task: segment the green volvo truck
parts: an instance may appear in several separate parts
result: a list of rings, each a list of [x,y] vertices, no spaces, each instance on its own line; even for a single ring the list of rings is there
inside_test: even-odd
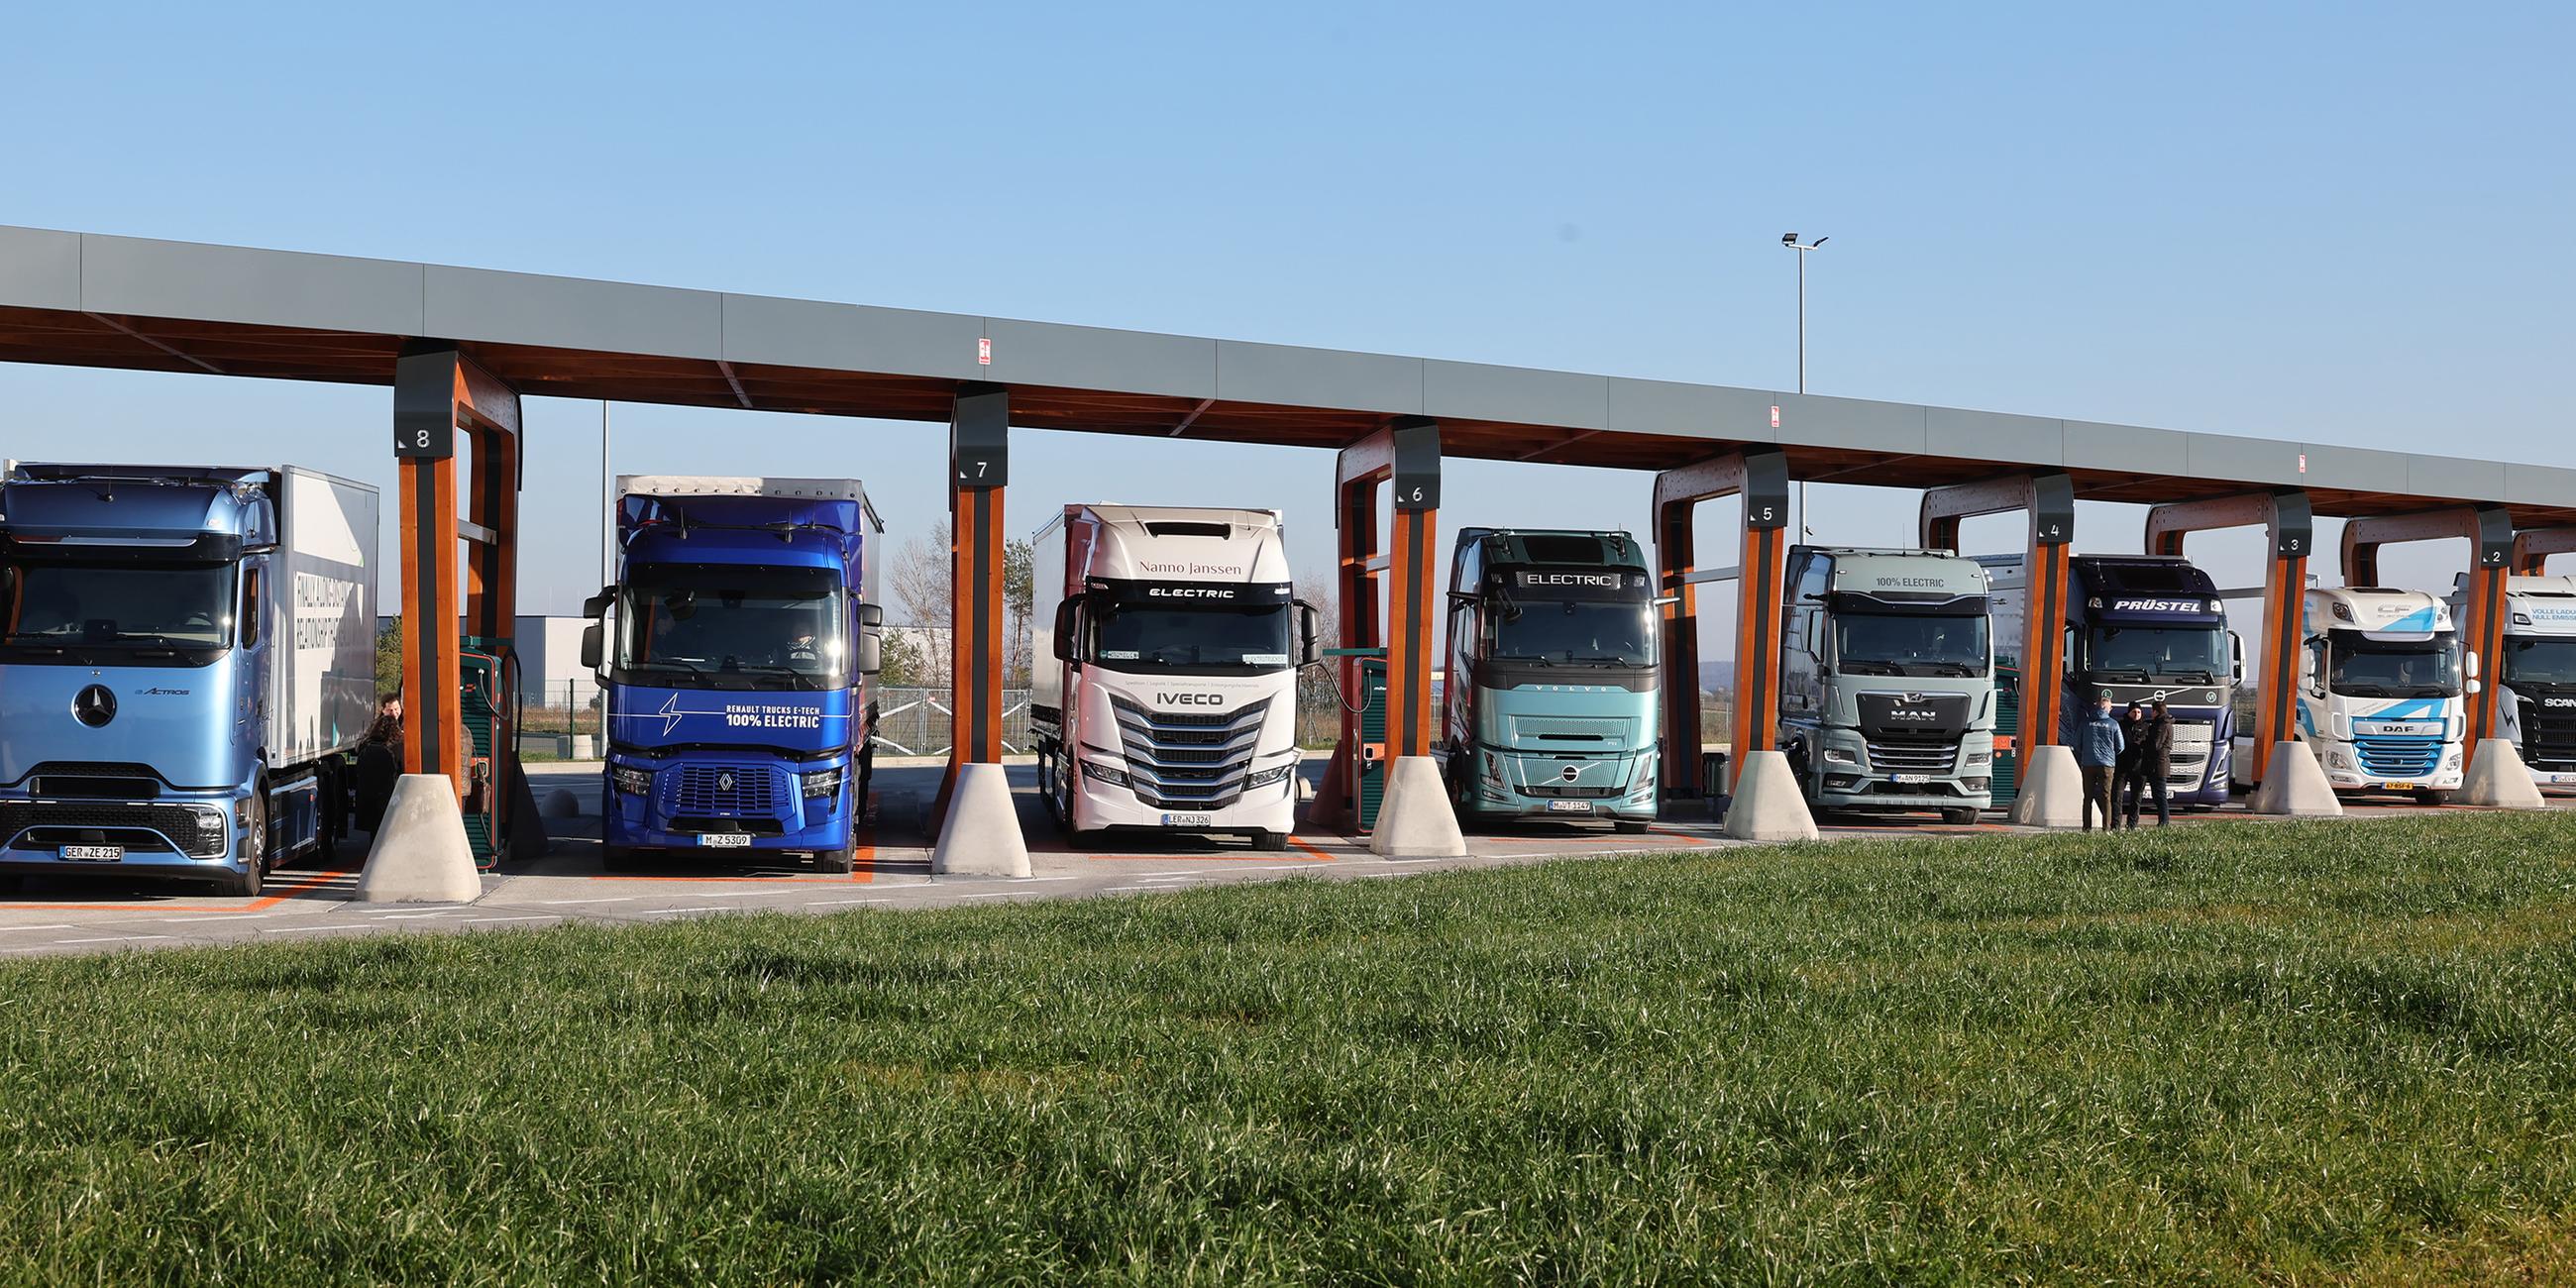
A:
[[[1462,822],[1494,822],[1535,818],[1606,821],[1620,832],[1641,832],[1657,817],[1659,722],[1657,611],[1650,570],[1642,546],[1626,532],[1465,528],[1457,536],[1449,591],[1443,739],[1438,750]]]

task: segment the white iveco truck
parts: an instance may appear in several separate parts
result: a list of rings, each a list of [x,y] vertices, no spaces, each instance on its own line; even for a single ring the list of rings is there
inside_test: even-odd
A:
[[[1036,648],[1031,709],[1041,796],[1057,825],[1075,836],[1111,829],[1243,834],[1259,849],[1283,849],[1294,826],[1295,682],[1298,667],[1315,659],[1315,610],[1295,600],[1277,511],[1072,504],[1035,536],[1031,629],[1050,623],[1053,648]]]
[[[2307,589],[2303,607],[2301,677],[2297,714],[2300,737],[2310,744],[2334,791],[2412,793],[2431,801],[2463,781],[2464,692],[2474,691],[2474,662],[2464,663],[2449,607],[2430,593],[2373,587]],[[2250,750],[2240,738],[2236,763],[2248,764]]]

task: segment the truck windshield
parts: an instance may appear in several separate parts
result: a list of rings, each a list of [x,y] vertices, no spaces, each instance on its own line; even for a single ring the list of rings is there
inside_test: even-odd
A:
[[[621,597],[618,668],[642,682],[729,689],[822,689],[841,686],[846,655],[845,598],[838,578],[826,570],[718,565],[647,564],[632,570]]]
[[[2223,631],[2210,627],[2105,626],[2095,626],[2089,636],[2088,669],[2105,679],[2132,677],[2140,681],[2164,678],[2187,679],[2214,684],[2233,667]]]
[[[2503,683],[2566,685],[2576,684],[2576,637],[2509,637],[2506,641],[2504,664],[2499,674]]]
[[[1166,670],[1277,669],[1292,663],[1292,610],[1289,604],[1177,606],[1146,606],[1098,600],[1089,615],[1092,640],[1091,659],[1117,668]]]
[[[226,648],[232,637],[235,570],[229,563],[64,562],[24,562],[0,569],[0,605],[5,605],[6,647],[15,655],[72,654],[101,661],[127,655],[140,662],[166,658],[177,652],[202,653]]]
[[[1489,615],[1493,622],[1490,656],[1498,660],[1523,660],[1570,665],[1645,667],[1655,665],[1652,606],[1640,600],[1606,600],[1523,598],[1503,602]]]
[[[1834,615],[1836,665],[1845,673],[1860,674],[1971,677],[1989,673],[1988,618],[1984,616],[1856,613],[1846,612]]]
[[[2383,697],[2446,697],[2460,694],[2458,653],[2453,640],[2378,641],[2340,632],[2330,641],[2330,686],[2333,693],[2346,696]]]

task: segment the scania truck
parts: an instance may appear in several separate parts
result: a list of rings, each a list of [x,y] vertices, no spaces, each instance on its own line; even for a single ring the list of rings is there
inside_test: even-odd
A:
[[[2375,587],[2308,588],[2303,601],[2301,677],[2297,714],[2300,737],[2309,744],[2337,793],[2409,792],[2429,802],[2462,785],[2466,718],[2462,696],[2476,683],[2462,654],[2448,605],[2430,593]]]
[[[1297,668],[1316,661],[1315,609],[1295,599],[1277,511],[1074,504],[1035,536],[1031,630],[1049,629],[1052,647],[1037,648],[1030,709],[1040,795],[1054,823],[1078,839],[1107,830],[1240,834],[1263,850],[1283,850],[1293,829]]]
[[[679,851],[813,862],[828,872],[847,872],[871,786],[882,612],[878,597],[883,526],[858,479],[622,476],[618,509],[618,580],[591,600],[586,611],[601,620],[584,633],[585,663],[602,672],[606,732],[604,857],[612,867]]]
[[[378,494],[367,486],[288,466],[268,468],[11,463],[0,476],[0,847],[0,867],[17,874],[72,870],[207,880],[227,894],[256,895],[269,868],[292,856],[329,847],[340,825],[344,754],[359,743],[373,717]]]
[[[2228,802],[2234,731],[2233,694],[2242,672],[2241,646],[2227,627],[2223,602],[2211,577],[2180,557],[2082,554],[2070,560],[2071,584],[2064,615],[2068,670],[2061,682],[2061,741],[2071,741],[2076,720],[2104,690],[2113,694],[2115,703],[2166,701],[2174,726],[2168,781],[2171,804],[2211,809]],[[1990,573],[1994,630],[1999,652],[2019,647],[2028,599],[2024,555],[1978,556]]]
[[[2508,609],[2503,650],[2491,671],[2491,680],[2499,686],[2499,735],[2514,742],[2536,785],[2549,790],[2576,790],[2576,576],[2511,576],[2507,582]],[[2455,619],[2465,610],[2464,587],[2456,586],[2448,606]]]
[[[1879,813],[1936,812],[1952,823],[1972,822],[1991,802],[1995,702],[1988,575],[1978,562],[1940,550],[1801,547],[1790,549],[1786,570],[1778,740],[1813,810]]]
[[[1466,528],[1454,546],[1447,625],[1448,657],[1441,760],[1461,820],[1598,819],[1623,832],[1643,832],[1656,816],[1659,721],[1656,609],[1651,574],[1641,545],[1626,532]]]

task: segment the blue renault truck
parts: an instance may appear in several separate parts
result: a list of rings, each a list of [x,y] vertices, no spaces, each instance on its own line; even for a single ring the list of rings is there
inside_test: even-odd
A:
[[[622,475],[617,515],[618,579],[586,605],[585,663],[602,673],[605,712],[604,859],[613,868],[679,852],[811,861],[827,871],[847,872],[872,779],[881,614],[876,594],[883,527],[858,480]]]
[[[1660,721],[1656,604],[1644,549],[1626,532],[1464,528],[1456,537],[1448,602],[1448,661],[1442,701],[1445,731],[1439,750],[1455,806],[1464,820],[1603,820],[1622,832],[1642,832],[1657,816]]]
[[[0,870],[12,874],[77,871],[203,880],[232,895],[257,895],[269,868],[295,855],[328,850],[341,826],[344,754],[360,742],[373,716],[378,497],[372,487],[295,468],[12,463],[0,470],[0,822]]]
[[[2164,700],[2174,723],[2168,778],[2169,799],[2173,805],[2213,809],[2229,800],[2234,722],[2233,695],[2242,675],[2242,645],[2229,628],[2218,589],[2207,573],[2180,557],[2135,555],[2077,555],[2070,560],[2070,584],[2062,627],[2068,638],[2060,737],[2071,739],[2074,721],[2106,690],[2118,705]],[[2009,667],[2022,641],[2028,598],[2024,555],[1978,556],[1991,575],[1993,620],[2000,659]]]

